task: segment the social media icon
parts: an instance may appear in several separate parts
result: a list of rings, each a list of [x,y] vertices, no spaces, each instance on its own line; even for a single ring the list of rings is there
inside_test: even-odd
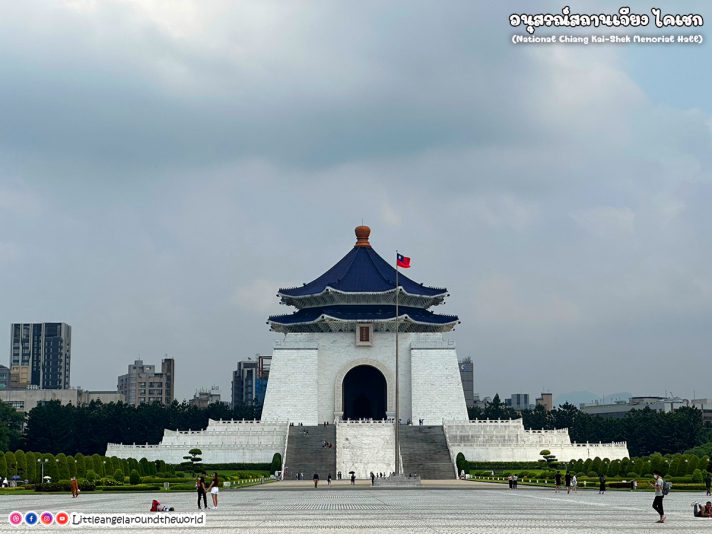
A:
[[[26,524],[31,526],[36,524],[38,520],[38,516],[37,513],[33,512],[26,512],[24,518],[24,520]]]
[[[62,511],[57,513],[55,517],[55,522],[59,525],[66,525],[69,521],[69,517],[67,513]]]
[[[14,526],[20,525],[22,522],[23,517],[21,513],[16,511],[12,511],[8,516],[9,523]]]
[[[54,519],[53,513],[45,511],[40,516],[40,522],[44,525],[51,525]]]

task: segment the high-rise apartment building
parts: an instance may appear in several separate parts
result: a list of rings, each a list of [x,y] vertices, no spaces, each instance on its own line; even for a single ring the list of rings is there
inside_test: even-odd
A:
[[[163,404],[170,404],[174,399],[174,378],[175,364],[173,358],[164,358],[161,365],[161,372],[155,372],[155,365],[144,365],[143,360],[137,360],[132,364],[128,366],[128,373],[118,377],[118,391],[123,394],[127,403],[136,406],[143,403],[159,402]]]
[[[529,403],[529,394],[523,393],[516,393],[512,394],[511,398],[505,399],[505,405],[514,409],[518,411],[524,411],[532,409]]]
[[[12,387],[20,387],[35,386],[42,389],[66,389],[70,387],[71,341],[71,327],[64,323],[12,323],[11,329],[10,376]]]
[[[459,361],[459,368],[461,380],[465,398],[467,408],[475,406],[474,377],[474,365],[471,358],[467,357]]]
[[[544,407],[544,409],[548,412],[552,411],[553,407],[553,393],[548,393],[542,392],[540,397],[536,397],[536,405],[540,405]]]
[[[10,369],[4,365],[0,365],[0,391],[8,388],[10,384]]]
[[[264,400],[271,362],[271,356],[256,355],[256,360],[250,359],[238,362],[237,369],[233,372],[232,389],[232,405],[249,404],[256,402],[260,405]]]

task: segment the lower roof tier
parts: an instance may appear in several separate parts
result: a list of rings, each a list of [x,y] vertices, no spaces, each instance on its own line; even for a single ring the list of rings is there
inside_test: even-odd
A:
[[[305,308],[288,315],[271,316],[268,321],[272,330],[285,333],[290,332],[328,332],[355,331],[357,324],[372,323],[375,331],[395,331],[396,305],[335,305],[321,307]],[[443,332],[451,330],[459,321],[457,316],[449,316],[436,314],[422,308],[399,306],[398,311],[398,332]]]

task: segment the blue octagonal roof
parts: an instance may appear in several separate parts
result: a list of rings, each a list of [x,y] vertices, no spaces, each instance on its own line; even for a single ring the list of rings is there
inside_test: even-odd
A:
[[[357,243],[355,247],[330,269],[314,280],[300,287],[279,289],[280,295],[291,297],[302,297],[321,294],[328,288],[347,293],[380,293],[394,290],[396,282],[396,270],[368,245],[361,245]],[[432,288],[413,281],[400,271],[398,275],[398,284],[407,294],[428,297],[445,296],[448,291],[444,288]]]

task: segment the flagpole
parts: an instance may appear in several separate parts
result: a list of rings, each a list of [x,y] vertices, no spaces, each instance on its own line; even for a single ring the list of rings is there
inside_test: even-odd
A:
[[[399,280],[398,257],[398,251],[397,250],[396,273],[396,283],[395,316],[395,389],[395,474],[400,475],[399,440]]]

